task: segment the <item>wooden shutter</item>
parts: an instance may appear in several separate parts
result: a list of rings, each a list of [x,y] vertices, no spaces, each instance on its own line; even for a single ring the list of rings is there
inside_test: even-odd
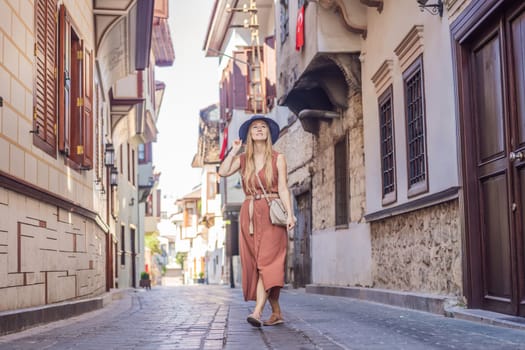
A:
[[[71,148],[69,154],[69,158],[74,162],[77,167],[81,167],[84,152],[83,145],[83,134],[82,109],[83,103],[82,99],[83,93],[83,85],[82,78],[83,62],[82,55],[83,51],[81,42],[72,32],[71,51],[70,55],[71,59],[71,75],[70,98],[71,102],[70,107],[70,144]]]
[[[276,60],[275,43],[275,39],[274,35],[269,37],[265,38],[264,49],[265,75],[266,101],[267,105],[270,110],[273,106],[276,95]]]
[[[71,50],[70,46],[71,40],[71,25],[64,5],[61,5],[59,12],[58,45],[59,43],[58,54],[58,79],[57,83],[58,99],[58,149],[67,155],[70,153],[70,144],[69,139],[71,102],[70,101],[71,73],[71,59],[70,54]]]
[[[248,70],[246,62],[247,62],[247,54],[244,50],[240,52],[234,52],[233,71],[233,109],[247,109],[247,78]]]
[[[83,60],[80,61],[83,63],[83,69],[82,71],[83,75],[82,79],[83,85],[83,99],[81,109],[81,115],[83,118],[83,152],[82,165],[84,169],[89,169],[93,168],[93,58],[92,51],[86,50],[84,48],[83,55]]]
[[[52,156],[56,156],[56,56],[57,49],[56,44],[56,36],[57,32],[56,23],[56,0],[37,0],[35,8],[35,45],[34,49],[35,63],[35,76],[33,92],[33,141],[35,145]]]

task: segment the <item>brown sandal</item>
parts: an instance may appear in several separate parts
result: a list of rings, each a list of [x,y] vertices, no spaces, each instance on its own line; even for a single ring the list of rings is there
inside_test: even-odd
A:
[[[251,324],[254,327],[261,327],[263,323],[262,323],[260,319],[257,318],[252,314],[247,317],[247,322]]]
[[[272,313],[272,314],[269,319],[263,322],[264,325],[267,326],[272,326],[284,323],[282,316],[275,314]]]

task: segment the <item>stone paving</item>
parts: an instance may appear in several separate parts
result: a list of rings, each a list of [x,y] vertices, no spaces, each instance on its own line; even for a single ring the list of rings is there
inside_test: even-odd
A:
[[[196,285],[198,286],[155,287],[150,291],[139,290],[127,292],[123,299],[114,301],[104,309],[5,336],[0,337],[0,349],[74,349],[78,350],[99,349],[231,349],[385,349],[405,349],[409,350],[430,349],[525,349],[525,331],[493,326],[356,300],[348,298],[307,294],[302,290],[284,290],[281,297],[286,324],[272,327],[254,328],[244,321],[255,303],[243,301],[241,291],[223,286]],[[270,312],[268,307],[263,318],[268,317]]]

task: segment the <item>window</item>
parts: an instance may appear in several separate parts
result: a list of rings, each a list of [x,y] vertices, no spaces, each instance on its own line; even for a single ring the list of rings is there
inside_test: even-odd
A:
[[[248,81],[247,82],[248,74],[248,55],[247,51],[235,51],[233,54],[234,57],[232,69],[233,69],[230,80],[232,83],[230,86],[233,90],[230,96],[232,97],[231,101],[231,105],[233,109],[239,109],[244,110],[248,108],[248,85],[247,87]]]
[[[128,182],[131,182],[131,148],[129,143],[127,143],[127,176]]]
[[[123,174],[124,169],[123,164],[124,155],[123,150],[123,144],[120,144],[119,151],[120,173],[121,174]]]
[[[145,215],[148,216],[153,216],[153,198],[152,194],[149,194],[146,201],[145,208]]]
[[[280,0],[280,32],[281,44],[283,44],[286,40],[286,39],[289,35],[289,0]]]
[[[144,164],[152,162],[152,144],[150,141],[149,143],[143,144],[139,144],[138,147],[138,163],[140,164]]]
[[[136,150],[132,149],[131,161],[132,163],[132,172],[131,176],[132,176],[131,182],[132,180],[132,185],[135,186],[136,184],[135,180],[136,178],[136,173],[135,162],[136,164],[135,155],[135,151]]]
[[[420,56],[403,74],[404,83],[405,101],[407,152],[408,167],[407,171],[408,177],[408,196],[412,196],[428,191],[428,185],[426,151],[426,136],[425,115],[422,60]]]
[[[194,209],[192,208],[185,208],[183,214],[183,223],[184,227],[188,227],[192,226],[193,217],[194,213]]]
[[[123,225],[121,225],[121,265],[125,265],[126,256],[125,247],[125,226]]]
[[[335,222],[336,226],[348,224],[348,192],[347,161],[347,147],[346,136],[342,139],[334,145],[335,174]]]
[[[380,150],[381,154],[382,193],[383,200],[383,204],[388,204],[394,202],[396,199],[396,179],[394,139],[393,105],[393,98],[392,85],[379,97],[378,105],[379,109],[380,140],[381,144]]]
[[[86,169],[92,169],[94,165],[93,154],[93,85],[94,80],[93,71],[93,51],[84,47],[84,41],[81,37],[64,5],[61,5],[57,14],[57,0],[35,0],[35,44],[34,48],[35,64],[35,77],[33,91],[33,141],[36,146],[55,158],[57,149],[66,157],[66,163],[77,170]]]
[[[84,49],[84,42],[78,33],[64,5],[59,9],[58,47],[58,149],[70,160],[69,164],[78,169],[91,169],[93,165],[93,122],[92,118],[93,82],[93,61],[92,52]]]

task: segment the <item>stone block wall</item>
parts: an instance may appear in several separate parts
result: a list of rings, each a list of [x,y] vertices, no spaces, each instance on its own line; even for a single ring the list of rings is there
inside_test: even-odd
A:
[[[68,300],[96,296],[105,292],[105,233],[92,221],[76,214],[73,214],[0,187],[0,311],[32,307]]]
[[[316,152],[314,157],[313,196],[313,230],[321,230],[335,226],[335,187],[334,144],[344,137],[348,137],[348,149],[349,203],[349,222],[362,222],[365,210],[365,180],[363,124],[361,94],[356,94],[349,98],[349,106],[343,118],[321,123]]]
[[[380,220],[371,223],[372,251],[372,267],[373,287],[395,290],[461,296],[462,292],[462,262],[461,239],[458,200],[453,200],[435,206]]]

